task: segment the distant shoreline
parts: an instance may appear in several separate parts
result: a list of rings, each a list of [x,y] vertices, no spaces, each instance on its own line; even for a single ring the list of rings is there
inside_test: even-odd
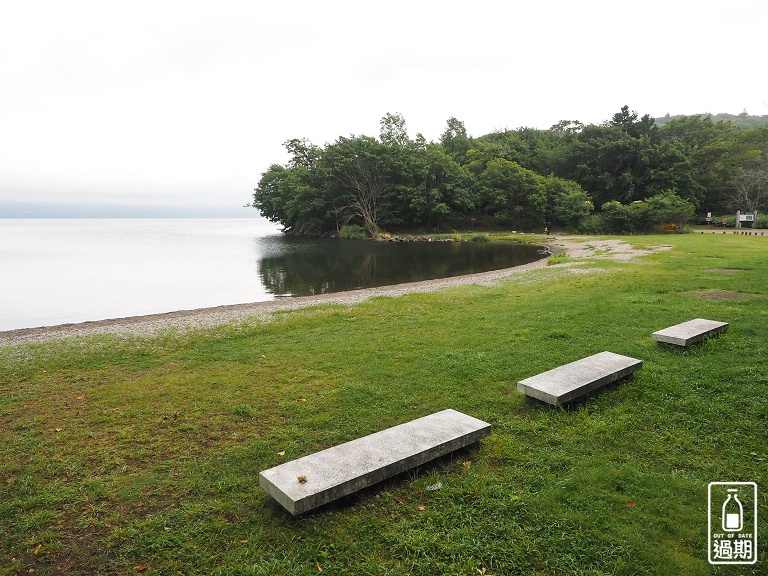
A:
[[[28,202],[0,201],[0,219],[75,219],[102,218],[106,219],[119,218],[263,218],[257,209],[247,206],[184,206],[162,205],[154,206],[146,205],[95,204]]]

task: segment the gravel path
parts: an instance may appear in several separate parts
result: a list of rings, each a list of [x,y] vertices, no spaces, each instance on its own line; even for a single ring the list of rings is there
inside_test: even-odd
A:
[[[75,336],[86,336],[98,334],[115,334],[146,337],[168,328],[191,329],[210,327],[232,323],[256,317],[266,317],[275,312],[302,308],[322,304],[335,304],[350,305],[378,296],[395,297],[411,293],[434,291],[448,287],[471,284],[490,285],[502,278],[547,266],[547,258],[516,267],[469,275],[305,297],[296,297],[256,303],[220,306],[216,307],[71,324],[6,331],[0,331],[0,347],[62,339]],[[552,252],[563,252],[577,258],[591,257],[593,251],[608,248],[609,252],[600,256],[624,260],[647,252],[632,250],[628,244],[617,240],[596,241],[589,239],[589,249],[585,251],[583,239],[567,237],[553,237],[548,246]]]

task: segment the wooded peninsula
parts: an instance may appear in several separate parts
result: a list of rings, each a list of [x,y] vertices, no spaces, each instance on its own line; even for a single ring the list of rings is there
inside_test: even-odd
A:
[[[403,115],[388,113],[381,119],[379,137],[350,135],[320,147],[300,138],[287,141],[284,145],[291,157],[287,165],[274,164],[263,174],[253,196],[253,205],[269,220],[282,224],[286,233],[321,236],[378,237],[386,231],[435,231],[481,227],[504,227],[520,230],[557,229],[580,233],[631,233],[679,230],[690,221],[710,213],[717,217],[742,212],[765,211],[768,206],[768,118],[740,115],[741,123],[699,115],[657,119],[623,108],[600,126],[564,120],[546,130],[527,128],[498,131],[476,138],[468,135],[464,123],[451,116],[438,142],[429,142],[420,134],[409,137]]]

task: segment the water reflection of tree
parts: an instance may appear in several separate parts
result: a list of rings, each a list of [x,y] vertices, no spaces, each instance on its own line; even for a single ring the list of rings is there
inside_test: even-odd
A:
[[[281,296],[311,295],[461,275],[515,266],[537,259],[536,248],[531,246],[515,246],[491,243],[385,243],[346,241],[315,243],[308,241],[306,249],[294,249],[264,257],[257,264],[260,277],[265,287],[270,293]]]

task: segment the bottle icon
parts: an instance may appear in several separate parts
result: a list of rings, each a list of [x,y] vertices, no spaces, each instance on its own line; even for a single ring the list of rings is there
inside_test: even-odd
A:
[[[738,489],[727,489],[728,495],[722,507],[722,527],[724,532],[738,532],[742,530],[743,526],[743,508],[741,503],[738,498]]]

